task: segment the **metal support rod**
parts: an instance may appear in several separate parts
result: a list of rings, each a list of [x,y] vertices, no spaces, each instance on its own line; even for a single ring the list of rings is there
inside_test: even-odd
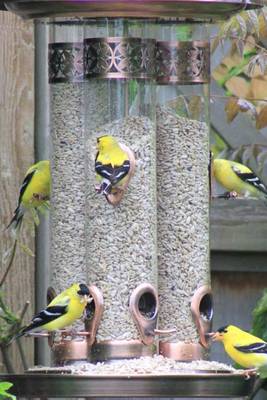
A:
[[[48,67],[47,63],[48,39],[48,32],[46,24],[40,21],[36,21],[34,30],[35,48],[35,62],[34,66],[35,70],[35,108],[34,129],[35,135],[34,139],[35,151],[35,156],[36,160],[49,159],[49,104]],[[35,250],[36,254],[35,277],[36,299],[35,297],[36,310],[39,310],[46,306],[46,291],[50,281],[49,260],[49,254],[48,217],[40,216],[40,224],[36,232]],[[48,365],[50,362],[50,353],[48,345],[45,341],[37,341],[36,347],[35,358],[36,364]]]

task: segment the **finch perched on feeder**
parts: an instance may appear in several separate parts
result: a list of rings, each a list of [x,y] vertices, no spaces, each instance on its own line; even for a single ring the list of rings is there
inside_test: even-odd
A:
[[[213,341],[221,341],[227,354],[237,363],[241,366],[245,368],[257,368],[267,363],[267,343],[263,340],[232,325],[228,325],[219,329],[214,333],[210,334]]]
[[[20,190],[18,202],[18,205],[14,212],[14,215],[9,224],[7,228],[11,227],[11,228],[15,233],[19,232],[24,214],[26,210],[41,209],[42,206],[48,205],[48,201],[50,196],[50,163],[46,160],[42,160],[35,164],[30,167],[27,171]]]
[[[98,150],[95,161],[95,170],[97,174],[97,178],[100,182],[100,186],[98,192],[106,196],[110,194],[114,188],[118,186],[123,184],[124,180],[128,174],[130,170],[130,162],[129,158],[127,154],[120,146],[116,139],[111,136],[108,135],[97,138],[97,148]]]
[[[237,162],[232,161],[224,159],[212,159],[212,172],[214,177],[217,182],[230,192],[230,196],[234,197],[234,194],[243,196],[248,197],[252,197],[266,199],[267,197],[267,188],[263,182],[246,166]]]
[[[48,331],[52,331],[64,328],[72,324],[81,317],[87,304],[90,300],[90,295],[89,290],[85,284],[73,284],[73,285],[61,293],[52,300],[46,308],[34,316],[28,326],[22,328],[21,332],[19,333],[17,337],[23,336],[27,333],[40,328]]]

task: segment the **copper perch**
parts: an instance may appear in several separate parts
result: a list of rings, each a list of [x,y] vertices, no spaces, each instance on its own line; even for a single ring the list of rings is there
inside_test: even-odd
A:
[[[174,328],[172,329],[154,329],[154,334],[158,336],[168,336],[173,334],[177,332],[178,331]]]

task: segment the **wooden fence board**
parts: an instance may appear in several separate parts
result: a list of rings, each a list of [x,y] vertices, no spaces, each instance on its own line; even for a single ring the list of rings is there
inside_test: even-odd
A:
[[[26,170],[33,161],[33,128],[34,106],[33,79],[33,23],[24,21],[8,12],[0,12],[0,31],[1,35],[0,56],[0,171],[1,175],[0,184],[0,226],[1,232],[8,223],[17,204],[18,191]],[[7,297],[7,301],[13,311],[20,310],[26,300],[32,302],[24,319],[28,321],[33,312],[34,306],[34,259],[25,254],[22,250],[18,249],[12,270],[4,287],[4,292]],[[0,272],[2,273],[5,266],[4,257],[7,250],[13,244],[6,231],[0,238]],[[22,339],[29,362],[33,363],[33,344],[32,339]],[[22,370],[16,346],[12,344],[12,359],[17,371]],[[21,237],[21,242],[33,250],[34,239],[24,232]]]
[[[233,199],[229,200],[221,199],[212,200],[211,207],[211,226],[210,230],[211,246],[211,250],[222,251],[252,251],[267,252],[267,201],[248,199]]]

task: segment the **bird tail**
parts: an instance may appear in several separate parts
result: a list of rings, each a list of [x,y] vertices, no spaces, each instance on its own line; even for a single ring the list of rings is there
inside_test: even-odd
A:
[[[25,332],[26,334],[28,330],[27,328],[29,327],[26,326],[24,327],[22,327],[19,332],[14,335],[8,343],[8,345],[9,345],[15,341],[16,340],[23,336],[24,336]]]
[[[15,234],[19,232],[21,227],[23,217],[24,213],[23,209],[19,206],[15,209],[14,215],[10,222],[6,228],[7,229],[11,229]]]
[[[111,182],[107,179],[103,179],[103,182],[102,180],[101,185],[99,191],[100,193],[105,195],[106,196],[110,194],[112,190],[112,186]]]

